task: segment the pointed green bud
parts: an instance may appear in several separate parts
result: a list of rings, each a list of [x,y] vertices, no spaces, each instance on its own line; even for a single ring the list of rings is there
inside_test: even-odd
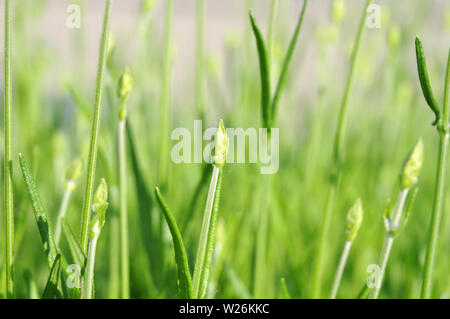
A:
[[[109,205],[107,201],[108,197],[108,193],[106,181],[102,177],[100,184],[97,189],[94,196],[94,201],[92,207],[94,214],[90,222],[89,227],[89,233],[91,240],[99,237],[102,228],[105,222],[106,211]]]
[[[123,74],[121,76],[119,80],[118,87],[118,97],[122,99],[128,96],[132,90],[133,86],[133,79],[129,68],[127,67],[126,67]]]
[[[228,151],[228,138],[226,130],[224,126],[223,120],[220,120],[216,135],[215,154],[214,158],[214,162],[213,164],[220,168],[224,166],[226,159]]]
[[[81,176],[83,169],[83,162],[81,158],[76,158],[66,169],[65,174],[65,178],[67,186],[70,190],[72,190],[76,187],[76,183],[80,176]]]
[[[355,238],[361,225],[363,218],[363,211],[362,202],[360,198],[357,199],[357,200],[350,209],[347,215],[346,228],[347,240],[352,242]]]
[[[403,165],[402,172],[400,176],[400,184],[402,189],[410,188],[417,183],[421,170],[423,163],[423,142],[420,137],[418,141],[410,152],[408,156]]]
[[[334,0],[332,7],[332,16],[333,20],[336,24],[340,24],[342,22],[345,12],[345,5],[343,0]]]

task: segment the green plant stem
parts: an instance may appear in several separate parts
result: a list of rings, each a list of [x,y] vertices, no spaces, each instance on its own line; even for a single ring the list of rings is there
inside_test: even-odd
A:
[[[355,69],[361,41],[364,31],[367,8],[372,1],[366,0],[364,7],[352,53],[350,64],[350,70],[348,76],[344,94],[340,108],[334,143],[334,151],[333,153],[330,188],[326,202],[324,215],[320,232],[319,241],[317,248],[313,272],[312,291],[311,298],[320,298],[321,292],[322,275],[323,269],[323,257],[329,229],[332,217],[332,208],[334,204],[335,195],[340,178],[342,146],[343,142],[346,123],[348,104],[349,97],[353,86]]]
[[[121,259],[121,298],[128,299],[130,295],[129,280],[129,260],[128,225],[127,200],[126,173],[126,153],[125,144],[126,124],[126,120],[124,119],[119,121],[118,136],[119,167],[119,175],[120,217]]]
[[[57,221],[55,229],[55,242],[57,247],[59,247],[59,244],[61,236],[61,226],[62,228],[61,222],[63,218],[65,218],[67,210],[71,195],[72,195],[73,189],[70,185],[67,185],[61,203],[58,213]],[[71,183],[71,181],[68,182]]]
[[[430,224],[428,246],[425,264],[421,296],[422,298],[427,299],[431,298],[432,288],[432,276],[436,255],[436,251],[439,235],[439,231],[445,185],[445,165],[447,158],[449,133],[448,120],[448,113],[450,81],[450,49],[449,51],[444,88],[443,115],[443,126],[439,130],[440,141],[439,144],[439,151],[433,203],[432,215]]]
[[[166,0],[166,7],[165,33],[164,42],[164,52],[162,70],[162,84],[160,118],[161,123],[160,140],[160,151],[159,174],[159,179],[161,187],[166,186],[168,177],[168,150],[169,136],[168,136],[170,112],[170,100],[171,78],[172,45],[171,47],[172,35],[173,5],[173,0]]]
[[[14,295],[14,221],[13,198],[12,159],[12,108],[11,69],[12,25],[12,5],[10,0],[5,0],[5,22],[4,45],[4,133],[4,152],[5,156],[4,163],[4,193],[6,224],[5,222],[6,229],[5,233],[6,237],[6,297],[11,299]]]
[[[387,231],[386,235],[380,255],[378,265],[380,268],[376,281],[376,285],[370,292],[368,296],[369,299],[377,299],[380,292],[386,269],[387,264],[393,244],[395,238],[391,231]],[[408,193],[410,189],[403,189],[399,193],[394,212],[392,219],[389,223],[390,224],[389,228],[395,228],[399,226],[401,217]]]
[[[210,228],[211,218],[213,207],[215,195],[217,187],[217,183],[220,171],[220,168],[214,165],[209,189],[204,213],[201,231],[198,248],[193,278],[193,298],[199,298],[203,268],[205,262],[207,251],[208,237]]]
[[[98,144],[98,137],[100,129],[100,123],[102,99],[103,87],[103,80],[107,56],[108,37],[109,29],[109,23],[112,5],[113,0],[106,0],[105,11],[104,16],[100,50],[97,74],[95,102],[90,144],[88,162],[88,168],[82,215],[80,243],[83,250],[86,254],[88,243],[88,228],[90,219],[95,177],[96,164]]]
[[[330,299],[336,299],[337,294],[340,284],[345,267],[351,247],[353,242],[348,240],[345,243],[340,259],[337,271],[335,277],[330,296]]]
[[[83,291],[82,295],[83,299],[92,299],[93,297],[94,272],[95,261],[96,249],[98,237],[94,238],[89,241],[88,250],[87,264],[86,269],[86,273],[85,278],[83,284]]]
[[[267,176],[261,176],[263,185],[259,188],[260,194],[259,193],[260,207],[259,209],[260,213],[257,228],[256,243],[254,276],[253,291],[253,298],[263,298],[267,297],[267,271],[266,273],[267,265],[267,259],[268,237],[270,221],[270,209],[272,193],[272,184],[273,178],[271,174]]]
[[[119,226],[119,221],[117,216],[113,216],[110,223],[111,224],[110,229],[109,243],[110,247],[109,254],[110,254],[109,265],[109,275],[108,298],[111,299],[118,299],[120,295],[119,286],[120,288],[120,268],[119,264],[120,256],[120,246],[119,235],[120,231]]]
[[[204,54],[205,20],[206,11],[205,0],[197,0],[197,22],[196,29],[197,33],[196,54],[197,54],[196,61],[196,101],[198,110],[198,114],[202,119],[205,115],[204,92]]]

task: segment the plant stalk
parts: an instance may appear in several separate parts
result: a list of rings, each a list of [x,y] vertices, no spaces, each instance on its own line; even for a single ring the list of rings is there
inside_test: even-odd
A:
[[[93,291],[94,275],[95,257],[96,253],[96,249],[98,237],[94,238],[89,241],[88,250],[88,254],[86,270],[86,275],[83,284],[83,294],[82,292],[83,299],[93,299]]]
[[[203,267],[205,261],[208,239],[208,232],[210,228],[211,217],[217,185],[217,183],[220,171],[220,168],[214,165],[209,189],[204,213],[200,237],[196,260],[193,278],[193,298],[199,298],[200,284]]]
[[[338,267],[330,295],[330,299],[336,299],[337,294],[340,284],[345,267],[348,257],[353,241],[346,240],[339,263]]]
[[[387,264],[395,237],[394,236],[391,231],[387,231],[383,245],[380,255],[378,265],[380,268],[380,270],[376,280],[376,284],[374,288],[370,292],[368,298],[371,299],[377,299],[380,292],[386,269]],[[395,228],[399,226],[401,217],[406,199],[409,191],[409,187],[400,191],[399,193],[394,212],[389,228]]]
[[[129,280],[129,247],[128,224],[127,201],[126,172],[126,151],[125,147],[126,121],[126,119],[119,120],[118,135],[119,168],[120,213],[120,217],[121,259],[121,298],[128,299],[130,295]]]
[[[95,177],[96,164],[98,144],[98,137],[100,129],[100,123],[102,99],[103,87],[103,79],[105,71],[107,55],[108,38],[109,28],[109,23],[112,5],[113,0],[106,0],[100,50],[97,73],[96,92],[90,144],[88,162],[88,169],[82,215],[80,243],[83,250],[86,254],[88,243],[88,230],[91,212],[91,207],[93,196]]]
[[[348,76],[344,94],[340,108],[334,143],[333,161],[331,173],[331,183],[330,188],[326,202],[324,215],[320,232],[318,247],[316,254],[315,263],[313,272],[312,293],[312,298],[320,298],[321,294],[321,290],[323,266],[323,257],[329,229],[332,217],[332,210],[334,203],[335,194],[339,183],[342,157],[341,157],[344,134],[346,126],[348,103],[349,97],[353,87],[355,69],[361,41],[364,33],[367,8],[372,1],[366,0],[364,7],[351,57],[350,66],[350,70]]]
[[[11,299],[14,295],[14,217],[13,200],[12,155],[12,90],[11,86],[12,78],[11,70],[12,32],[12,1],[5,0],[5,23],[4,46],[4,114],[4,152],[5,156],[4,163],[4,203],[6,220],[5,224],[6,228],[5,234],[6,238],[6,297]]]
[[[448,113],[450,82],[450,49],[449,51],[444,88],[443,117],[443,124],[441,128],[438,127],[440,139],[439,146],[439,151],[433,203],[432,215],[430,224],[428,245],[425,263],[421,296],[422,298],[427,299],[431,298],[432,288],[432,276],[436,255],[436,251],[439,235],[439,230],[442,212],[442,206],[445,187],[445,163],[447,159],[449,132]]]

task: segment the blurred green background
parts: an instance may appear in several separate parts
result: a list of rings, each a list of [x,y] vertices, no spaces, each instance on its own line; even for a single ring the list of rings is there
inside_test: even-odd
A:
[[[284,276],[291,295],[296,298],[308,298],[315,252],[328,189],[327,180],[339,107],[349,67],[349,57],[363,6],[362,1],[345,0],[345,13],[341,21],[332,18],[332,0],[314,1],[309,4],[280,105],[277,125],[280,129],[280,169],[273,177],[272,199],[268,209],[262,207],[258,191],[262,179],[256,164],[228,164],[224,167],[222,192],[214,259],[208,298],[282,297],[280,279]],[[443,0],[374,1],[381,6],[381,29],[367,29],[364,36],[349,105],[342,178],[333,210],[333,220],[326,247],[322,295],[327,298],[345,239],[345,215],[357,197],[362,198],[365,215],[361,229],[352,249],[338,296],[354,299],[368,278],[367,266],[377,262],[384,236],[383,214],[388,198],[395,200],[398,190],[398,175],[405,157],[420,135],[425,143],[425,161],[418,185],[419,192],[407,226],[395,241],[381,294],[383,298],[419,298],[436,171],[438,136],[431,124],[433,117],[422,96],[415,63],[414,38],[417,33],[423,41],[431,80],[438,101],[442,102],[444,73],[450,35],[450,2]],[[14,171],[16,297],[33,297],[33,290],[42,291],[49,273],[30,203],[18,165],[17,154],[22,151],[30,161],[42,196],[54,224],[65,187],[64,172],[73,159],[87,154],[95,89],[95,77],[104,1],[15,0],[13,49]],[[154,0],[146,9],[139,0],[115,0],[111,24],[114,46],[108,56],[96,180],[105,177],[110,187],[110,206],[105,227],[99,241],[96,262],[96,297],[101,298],[118,297],[118,204],[117,125],[120,102],[116,95],[117,82],[126,65],[130,67],[135,83],[129,102],[129,120],[141,173],[138,179],[130,157],[128,163],[130,238],[131,298],[172,298],[178,296],[171,237],[153,197],[153,189],[159,183],[160,141],[165,138],[160,131],[161,70],[163,55],[165,0]],[[266,32],[271,1],[262,0],[232,1],[206,0],[204,72],[204,127],[215,127],[221,117],[227,127],[261,127],[258,59],[247,13],[251,7],[262,30]],[[199,118],[196,90],[196,0],[175,0],[173,21],[170,131],[178,126],[193,130],[193,121]],[[173,164],[167,155],[170,175],[162,191],[181,228],[192,270],[195,257],[208,185],[202,179],[202,164]],[[277,75],[303,1],[279,0],[275,22],[272,67]],[[434,298],[450,297],[450,219],[448,215],[450,190],[447,186],[434,280]],[[254,296],[254,272],[256,235],[259,216],[266,212],[271,214],[262,295]],[[85,179],[84,173],[69,205],[68,220],[78,235]],[[66,27],[67,5],[80,2],[82,10],[80,30]],[[0,257],[2,296],[5,280],[3,253]],[[70,257],[63,237],[62,249],[70,262]],[[0,243],[4,252],[4,229],[2,225]]]

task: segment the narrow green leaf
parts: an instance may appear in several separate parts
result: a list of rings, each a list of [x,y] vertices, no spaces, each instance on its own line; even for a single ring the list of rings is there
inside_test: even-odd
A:
[[[285,278],[281,278],[281,286],[283,294],[283,297],[286,299],[292,299],[292,298],[288,290],[286,283]]]
[[[57,254],[55,258],[54,262],[51,268],[50,274],[48,278],[47,283],[41,298],[44,299],[53,299],[57,297],[58,297],[58,284],[60,279],[61,267],[61,255]]]
[[[81,267],[81,273],[83,273],[86,265],[86,256],[82,250],[81,247],[72,230],[65,219],[64,217],[61,221],[63,232],[65,236],[68,243],[69,247],[73,260],[77,265]]]
[[[207,289],[210,271],[213,257],[215,236],[216,228],[217,217],[219,208],[220,196],[222,184],[222,169],[219,172],[216,188],[214,200],[213,207],[207,241],[207,247],[205,259],[202,269],[200,283],[199,298],[203,299],[206,293]]]
[[[282,90],[283,90],[289,67],[290,62],[292,58],[297,42],[298,38],[300,32],[307,6],[309,0],[304,0],[302,9],[300,14],[298,20],[294,33],[292,37],[286,54],[283,62],[283,66],[280,75],[276,89],[275,94],[272,101],[271,112],[272,112],[271,117],[272,124],[274,124],[274,120],[275,120],[279,102]]]
[[[34,179],[31,173],[31,170],[23,154],[19,154],[19,162],[22,172],[28,193],[30,197],[33,210],[39,230],[42,243],[44,248],[44,252],[46,253],[50,269],[54,263],[57,253],[57,251],[52,232],[48,221],[47,214],[42,202]]]
[[[359,293],[356,299],[367,299],[370,292],[370,289],[368,285],[366,283]]]
[[[170,211],[162,196],[158,187],[156,187],[155,192],[158,202],[163,213],[171,233],[174,246],[175,258],[177,269],[178,284],[180,288],[182,294],[182,298],[192,298],[192,283],[191,274],[190,274],[187,256],[180,232],[177,225],[174,217]]]
[[[262,34],[260,30],[256,24],[255,20],[251,11],[250,10],[249,15],[250,19],[256,42],[259,60],[261,83],[261,100],[263,123],[264,127],[270,130],[271,128],[271,114],[272,114],[270,102],[271,97],[270,76],[270,69],[267,50]]]
[[[423,47],[421,41],[417,35],[415,41],[416,55],[417,65],[419,78],[423,94],[426,101],[434,113],[436,117],[435,122],[434,120],[433,125],[437,124],[441,117],[441,114],[439,106],[434,97],[429,79]]]

